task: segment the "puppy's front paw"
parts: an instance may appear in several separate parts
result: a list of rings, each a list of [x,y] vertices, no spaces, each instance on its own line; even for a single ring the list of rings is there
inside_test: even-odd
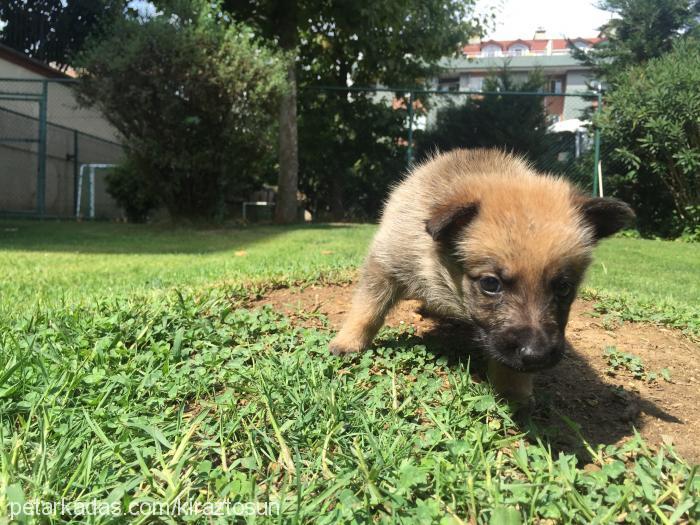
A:
[[[349,340],[340,336],[336,336],[329,345],[329,350],[332,355],[338,356],[361,351],[364,347],[362,344],[356,341]]]

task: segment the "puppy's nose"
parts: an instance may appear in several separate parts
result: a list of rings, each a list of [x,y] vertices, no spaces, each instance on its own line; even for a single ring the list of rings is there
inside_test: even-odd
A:
[[[527,366],[536,366],[545,363],[549,360],[550,356],[549,350],[542,347],[537,347],[530,345],[521,346],[518,351],[520,357],[523,363]]]

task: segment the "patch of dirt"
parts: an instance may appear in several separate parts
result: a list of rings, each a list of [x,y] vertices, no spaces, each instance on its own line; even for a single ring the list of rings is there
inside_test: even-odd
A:
[[[559,365],[538,375],[536,394],[538,401],[534,416],[537,427],[546,431],[553,445],[559,449],[582,453],[582,443],[558,414],[568,417],[580,424],[580,433],[591,445],[621,443],[631,438],[636,428],[651,446],[672,443],[675,450],[690,463],[700,464],[700,347],[677,331],[639,323],[611,324],[593,315],[593,304],[579,299],[574,303],[566,335],[572,347]],[[348,311],[352,292],[352,286],[311,286],[304,289],[276,289],[252,305],[270,305],[300,325],[322,328],[325,324],[319,314],[326,316],[333,331],[338,329]],[[447,321],[426,317],[419,312],[419,302],[403,301],[388,315],[386,324],[393,327],[411,326],[428,347],[452,348],[463,355],[467,354],[465,339],[469,337],[465,327]],[[634,378],[631,372],[617,371],[612,376],[603,350],[609,346],[641,358],[646,371],[656,373],[658,377],[654,382]],[[658,372],[665,368],[669,370],[671,382],[665,381]]]

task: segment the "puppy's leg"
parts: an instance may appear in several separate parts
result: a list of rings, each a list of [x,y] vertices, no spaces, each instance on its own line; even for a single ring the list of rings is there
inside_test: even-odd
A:
[[[494,360],[489,360],[488,367],[488,376],[497,393],[512,401],[523,402],[531,400],[533,393],[534,374],[530,373],[519,372],[508,367]]]
[[[396,282],[384,273],[381,267],[370,257],[363,269],[360,282],[354,295],[351,310],[341,329],[329,346],[331,353],[337,355],[364,350],[370,345],[374,337],[383,324],[385,316],[399,298],[398,288]]]

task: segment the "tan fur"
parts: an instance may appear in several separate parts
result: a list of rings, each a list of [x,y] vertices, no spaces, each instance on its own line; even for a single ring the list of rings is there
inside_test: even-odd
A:
[[[331,344],[331,351],[337,354],[358,351],[367,347],[381,326],[388,310],[400,299],[420,299],[432,313],[478,323],[488,310],[469,288],[471,280],[498,268],[517,279],[518,294],[510,313],[501,313],[502,319],[487,319],[490,323],[546,322],[539,283],[549,275],[564,270],[574,273],[579,281],[589,263],[594,242],[592,229],[582,218],[578,204],[581,194],[565,180],[536,173],[519,158],[494,150],[457,150],[435,157],[417,167],[392,192],[385,208],[379,229],[371,246],[347,321]],[[460,206],[478,202],[478,214],[469,225],[457,233],[455,258],[446,258],[444,249],[425,231],[427,222]],[[532,380],[501,366],[491,366],[496,386],[514,397],[531,395]],[[517,391],[505,387],[511,382]]]
[[[523,373],[515,371],[491,359],[488,365],[488,373],[489,379],[495,390],[510,400],[520,402],[525,402],[531,397],[533,389],[534,375],[530,373]]]

